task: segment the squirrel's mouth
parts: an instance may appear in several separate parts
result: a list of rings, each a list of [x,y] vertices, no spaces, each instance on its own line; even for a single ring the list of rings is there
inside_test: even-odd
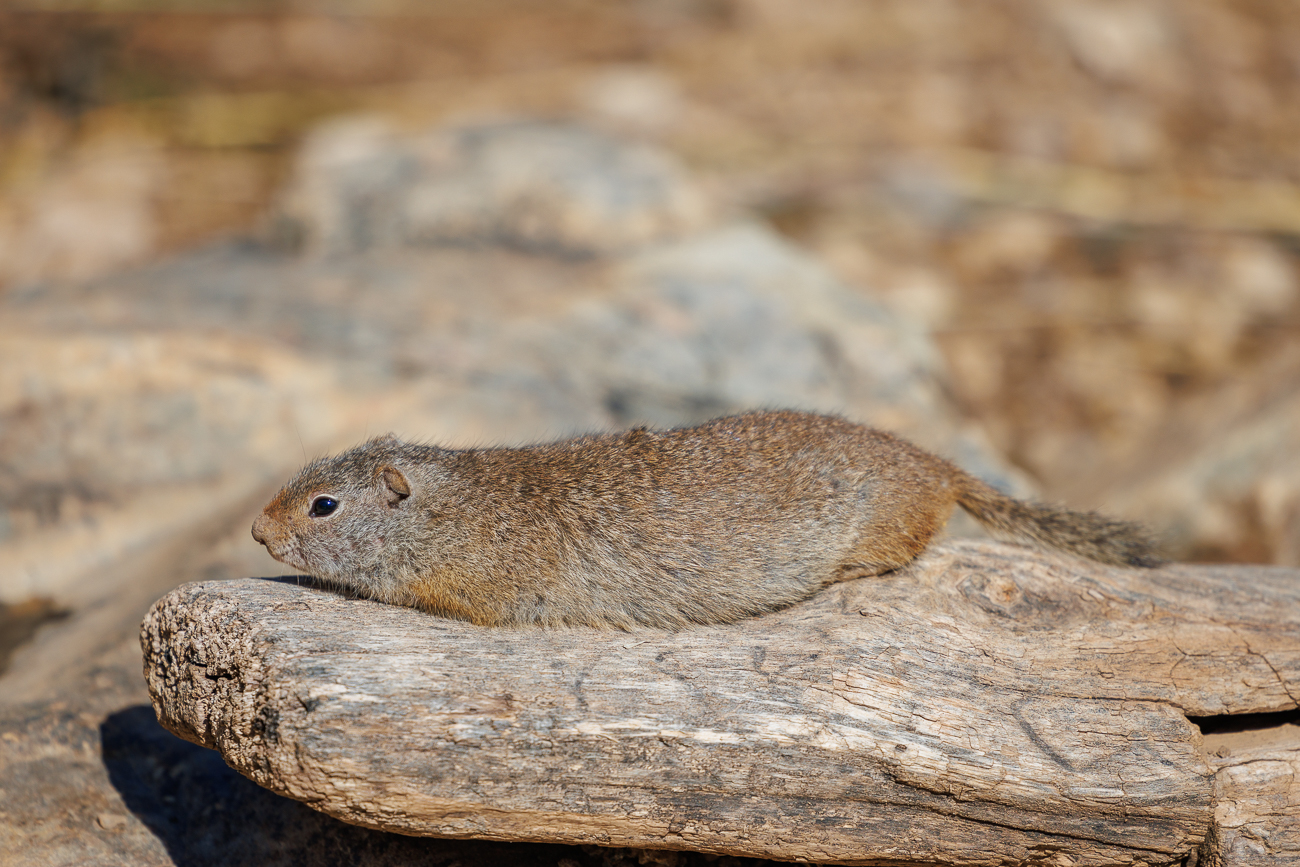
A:
[[[270,541],[263,541],[262,543],[267,552],[274,560],[297,569],[305,571],[310,571],[300,556],[295,556],[296,552],[284,549],[277,546],[273,546]]]
[[[268,550],[272,557],[279,562],[305,572],[311,572],[311,569],[300,556],[295,556],[296,552],[288,551],[276,552]]]

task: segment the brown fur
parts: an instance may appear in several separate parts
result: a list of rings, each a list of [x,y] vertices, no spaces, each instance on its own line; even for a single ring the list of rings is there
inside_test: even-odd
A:
[[[958,503],[996,533],[1115,564],[1154,565],[1152,547],[1135,525],[1008,498],[953,465],[894,436],[832,417],[794,412],[756,412],[671,431],[634,430],[523,448],[450,450],[380,437],[333,458],[314,461],[278,493],[253,525],[253,535],[280,561],[367,596],[485,625],[529,624],[675,628],[694,623],[727,622],[787,606],[836,581],[886,572],[906,564],[921,553]],[[308,511],[319,496],[330,496],[340,504],[331,515],[313,518]]]

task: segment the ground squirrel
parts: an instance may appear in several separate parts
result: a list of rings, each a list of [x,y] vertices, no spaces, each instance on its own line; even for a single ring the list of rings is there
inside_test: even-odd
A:
[[[659,431],[642,428],[522,448],[446,449],[381,436],[338,456],[311,462],[273,498],[253,524],[252,534],[275,559],[362,595],[484,625],[594,626],[678,628],[691,624],[727,622],[788,606],[837,581],[883,573],[906,564],[921,552],[958,504],[996,534],[1112,564],[1146,566],[1158,563],[1146,535],[1133,523],[1011,499],[944,460],[892,435],[830,416],[773,410],[717,419],[696,427]]]

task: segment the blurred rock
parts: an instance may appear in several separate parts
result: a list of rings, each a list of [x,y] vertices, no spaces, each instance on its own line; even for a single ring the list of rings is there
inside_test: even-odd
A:
[[[767,230],[756,226],[737,226],[647,251],[629,259],[619,268],[616,291],[605,303],[582,305],[566,325],[578,332],[567,339],[557,334],[555,347],[572,346],[578,366],[600,381],[593,390],[619,422],[691,423],[708,415],[767,405],[845,412],[890,428],[919,432],[929,424],[953,426],[937,387],[942,375],[937,354],[918,328],[840,284],[824,266]]]
[[[329,373],[264,346],[232,337],[122,333],[99,334],[7,333],[0,337],[0,585],[0,601],[14,603],[32,596],[50,597],[65,606],[84,606],[114,589],[77,581],[84,573],[219,512],[285,463],[285,454],[301,448],[300,431],[316,437],[338,425],[329,394]]]
[[[1230,238],[1225,254],[1222,270],[1226,290],[1238,297],[1242,312],[1238,318],[1249,324],[1281,315],[1295,307],[1300,298],[1300,283],[1293,262],[1273,244],[1260,239],[1245,237]]]
[[[310,135],[275,226],[276,233],[317,253],[338,255],[394,245],[500,243],[533,250],[578,256],[609,253],[699,229],[708,221],[708,204],[664,152],[618,142],[577,127],[522,121],[444,129],[423,137],[398,137],[376,119],[339,120]]]
[[[1164,84],[1176,50],[1171,24],[1158,4],[1133,0],[1065,0],[1050,6],[1075,58],[1090,72],[1106,80],[1131,84]]]
[[[305,147],[304,171],[286,200],[321,204],[305,231],[328,254],[295,258],[237,245],[215,248],[91,286],[11,299],[11,310],[43,328],[212,329],[285,346],[369,395],[395,395],[407,413],[371,416],[375,425],[397,422],[407,434],[504,438],[545,435],[631,422],[678,424],[763,405],[838,411],[905,432],[936,448],[952,450],[960,426],[941,393],[942,365],[920,329],[837,281],[823,265],[764,228],[740,224],[671,241],[655,233],[642,245],[615,218],[604,225],[621,238],[622,254],[574,259],[575,242],[563,241],[522,252],[498,223],[511,217],[494,194],[521,174],[508,157],[527,144],[525,176],[565,178],[586,155],[604,153],[604,163],[592,163],[592,184],[556,185],[550,198],[557,211],[580,212],[598,188],[614,202],[616,191],[643,189],[645,151],[582,129],[521,123],[437,132],[413,141],[450,143],[484,155],[461,193],[470,210],[492,216],[454,245],[410,243],[402,223],[383,223],[401,208],[400,166],[418,164],[415,152],[377,123],[351,122],[328,130]],[[384,218],[369,220],[346,203],[365,200]],[[348,215],[348,229],[328,214]],[[322,443],[315,430],[304,441]]]
[[[11,654],[18,648],[28,643],[41,626],[67,616],[67,612],[59,608],[48,598],[33,597],[16,604],[0,603],[0,675],[7,669]]]
[[[144,261],[154,250],[158,233],[152,199],[158,196],[165,182],[158,159],[158,144],[139,136],[105,135],[91,140],[46,165],[14,195],[0,199],[0,287],[43,280],[84,279]]]
[[[238,443],[247,460],[261,460],[264,455],[295,442],[294,429],[317,430],[332,423],[324,399],[328,383],[326,373],[251,341],[210,336],[200,340],[189,334],[4,334],[0,354],[0,453],[24,455],[22,464],[5,464],[6,475],[22,477],[31,487],[71,480],[93,496],[111,491],[214,478],[229,465],[222,451]],[[7,491],[3,498],[8,505],[16,499]]]
[[[1150,474],[1141,475],[1115,498],[1116,506],[1131,515],[1140,515],[1164,533],[1171,551],[1181,557],[1204,560],[1271,563],[1287,566],[1300,565],[1300,379],[1292,379],[1289,390],[1241,420],[1202,438],[1204,444],[1193,453]]]
[[[757,406],[790,406],[837,412],[904,432],[934,448],[957,452],[960,424],[942,394],[943,365],[920,329],[838,282],[822,265],[764,228],[739,225],[609,260],[585,262],[492,249],[434,249],[351,256],[345,260],[290,259],[234,248],[213,250],[87,288],[70,288],[12,303],[10,311],[48,332],[66,328],[205,330],[273,344],[340,388],[321,398],[296,398],[296,403],[365,400],[364,423],[349,426],[354,438],[390,426],[409,436],[507,441],[631,423],[680,424]],[[329,423],[304,424],[301,441],[314,448],[336,439]],[[339,407],[331,419],[350,414]]]
[[[678,122],[683,112],[682,95],[672,79],[653,66],[620,65],[604,69],[587,82],[580,95],[582,106],[595,122],[625,133],[647,135],[662,134]]]
[[[1294,262],[1276,244],[1260,239],[1238,236],[1209,238],[1136,261],[1131,270],[1129,304],[1133,314],[1148,336],[1148,353],[1163,355],[1166,366],[1220,378],[1232,370],[1257,338],[1256,329],[1270,322],[1281,326],[1300,306],[1300,290]]]
[[[1049,266],[1054,253],[1061,244],[1063,231],[1060,222],[1042,214],[1013,212],[993,215],[968,227],[961,237],[954,243],[952,253],[955,265],[968,280],[1002,280],[1036,273]]]

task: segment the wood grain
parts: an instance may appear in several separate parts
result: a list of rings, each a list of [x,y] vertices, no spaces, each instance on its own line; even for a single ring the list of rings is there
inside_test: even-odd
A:
[[[1219,863],[1224,854],[1215,808],[1227,799],[1189,716],[1294,710],[1300,690],[1300,571],[1261,567],[1170,566],[1157,570],[1117,569],[1009,545],[962,542],[937,546],[914,564],[888,576],[841,584],[792,609],[737,624],[672,633],[487,629],[285,582],[251,580],[187,584],[156,603],[142,627],[146,675],[160,721],[178,735],[216,750],[251,780],[349,822],[409,834],[688,849],[794,860],[864,864],[1120,864]],[[1300,798],[1267,802],[1294,819]]]

